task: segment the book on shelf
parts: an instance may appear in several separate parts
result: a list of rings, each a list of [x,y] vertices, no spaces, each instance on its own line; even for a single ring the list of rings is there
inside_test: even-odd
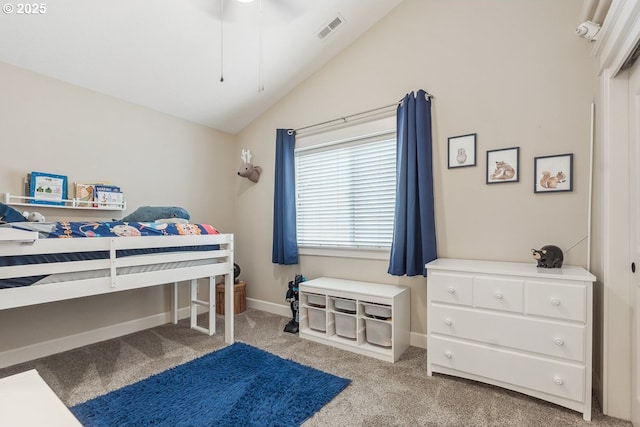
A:
[[[117,208],[121,207],[124,201],[123,194],[120,187],[112,185],[102,185],[98,184],[94,186],[94,207],[105,208]]]
[[[75,196],[76,200],[80,202],[79,205],[81,206],[92,207],[94,200],[94,190],[95,184],[75,183]]]

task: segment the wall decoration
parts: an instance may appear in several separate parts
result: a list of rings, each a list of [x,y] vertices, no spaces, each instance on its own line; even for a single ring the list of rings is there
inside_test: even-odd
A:
[[[563,257],[564,259],[563,251],[558,247],[554,245],[545,245],[539,250],[535,249],[531,249],[533,258],[537,261],[537,267],[548,268],[561,268],[563,263]]]
[[[247,178],[252,182],[257,183],[262,172],[262,168],[259,166],[254,166],[251,162],[252,153],[249,150],[242,149],[242,153],[241,158],[243,162],[238,171],[236,175]]]
[[[519,182],[519,147],[513,147],[511,148],[500,149],[487,151],[486,179],[486,183],[489,184],[511,182]]]
[[[573,153],[567,154],[537,157],[534,158],[534,193],[554,192],[573,191]]]
[[[29,194],[31,203],[42,204],[65,205],[63,200],[67,198],[67,176],[38,172],[31,172],[28,177],[29,183]]]
[[[454,168],[472,166],[476,166],[476,134],[467,134],[448,138],[448,168]]]

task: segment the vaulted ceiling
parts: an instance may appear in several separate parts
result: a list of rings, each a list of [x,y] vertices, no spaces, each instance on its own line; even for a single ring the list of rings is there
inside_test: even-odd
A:
[[[30,6],[5,2],[0,19],[0,61],[26,69],[149,108],[234,134],[242,129],[297,85],[325,64],[399,4],[401,0],[188,0],[57,0]]]

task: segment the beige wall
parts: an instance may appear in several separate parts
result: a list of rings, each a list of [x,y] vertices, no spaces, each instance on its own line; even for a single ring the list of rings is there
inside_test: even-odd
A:
[[[594,76],[589,44],[574,34],[582,2],[549,0],[533,1],[475,0],[406,0],[365,35],[237,136],[237,157],[242,147],[252,149],[255,162],[265,169],[259,184],[236,182],[237,242],[236,260],[242,265],[249,297],[283,304],[287,283],[298,270],[310,278],[326,275],[359,280],[405,284],[412,288],[411,330],[422,335],[426,332],[426,280],[422,278],[398,278],[387,275],[387,261],[361,260],[303,256],[299,267],[282,267],[271,264],[271,232],[275,128],[300,127],[387,105],[402,98],[407,92],[422,88],[435,95],[433,110],[434,169],[438,247],[440,257],[453,257],[531,262],[530,249],[553,243],[566,250],[566,264],[586,265],[586,241],[568,250],[587,235],[588,180],[590,105],[594,96]],[[533,194],[533,157],[565,153],[574,153],[574,192],[555,194]],[[486,150],[520,146],[520,183],[485,185]],[[477,167],[447,170],[447,137],[469,133],[478,133]]]
[[[0,64],[0,127],[3,142],[0,157],[0,191],[22,195],[22,176],[31,171],[42,171],[67,175],[70,181],[111,181],[123,188],[128,206],[128,212],[93,212],[38,208],[49,219],[75,217],[107,220],[127,213],[143,205],[175,205],[185,207],[196,222],[210,223],[226,232],[233,232],[232,189],[225,185],[236,172],[228,159],[235,155],[232,136],[198,125],[155,112],[4,64]],[[0,352],[11,349],[153,315],[167,310],[168,295],[160,287],[110,295],[49,304],[0,312]]]

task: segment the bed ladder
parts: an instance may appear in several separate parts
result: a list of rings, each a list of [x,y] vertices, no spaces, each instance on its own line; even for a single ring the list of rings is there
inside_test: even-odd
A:
[[[215,333],[216,325],[215,300],[216,296],[215,291],[215,276],[209,277],[209,301],[199,300],[198,297],[198,284],[197,279],[190,280],[190,328],[211,336]],[[197,322],[198,311],[198,307],[207,307],[209,315],[208,327],[199,326]],[[173,309],[173,324],[177,323],[178,319],[178,282],[174,282]]]

